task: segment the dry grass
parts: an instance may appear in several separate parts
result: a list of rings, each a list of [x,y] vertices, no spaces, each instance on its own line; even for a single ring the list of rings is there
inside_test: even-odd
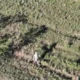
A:
[[[48,80],[46,79],[53,80],[72,80],[65,77],[61,75],[66,74],[65,73],[71,74],[69,76],[73,74],[73,75],[80,74],[80,60],[79,62],[80,56],[80,21],[80,1],[78,0],[36,0],[21,0],[9,0],[4,0],[0,1],[0,55],[1,53],[0,60],[0,74],[6,75],[7,74],[10,78],[11,76],[10,80]],[[40,56],[44,53],[46,53],[45,57],[41,61],[43,66],[41,67],[37,67],[31,63],[27,62],[29,61],[33,58],[32,57],[34,51],[38,51],[38,52]],[[1,79],[6,80],[8,79],[9,80],[8,77],[2,76]],[[18,57],[16,58],[11,56],[12,54],[12,50],[14,50],[14,56]],[[55,43],[56,43],[56,46],[54,47],[50,46]],[[46,49],[42,47],[46,44]],[[42,29],[41,27],[44,26],[44,25],[46,26]],[[48,54],[51,53],[51,54],[49,57]],[[49,61],[44,61],[44,59],[47,60]],[[47,63],[48,67],[45,66]],[[63,70],[64,72],[60,71]],[[51,50],[50,52],[48,51]],[[53,70],[51,69],[54,68]],[[57,70],[54,69],[56,68]],[[77,64],[78,62],[78,66]]]

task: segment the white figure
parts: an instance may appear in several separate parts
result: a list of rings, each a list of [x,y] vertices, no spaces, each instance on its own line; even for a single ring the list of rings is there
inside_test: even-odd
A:
[[[33,60],[35,64],[38,64],[38,53],[36,51],[33,56]]]

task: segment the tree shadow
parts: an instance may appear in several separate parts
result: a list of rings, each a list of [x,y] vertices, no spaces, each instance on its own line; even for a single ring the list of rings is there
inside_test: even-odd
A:
[[[68,37],[72,39],[73,40],[80,40],[80,37],[79,37],[75,35],[63,34],[60,35],[65,35],[63,36]]]
[[[72,44],[73,46],[73,39],[71,37],[68,43],[70,47]]]
[[[44,25],[41,26],[36,28],[31,28],[29,32],[25,34],[22,40],[24,40],[22,42],[22,46],[27,45],[30,43],[32,43],[36,42],[36,37],[40,36],[47,32],[48,28]]]
[[[27,16],[23,14],[17,14],[13,16],[9,15],[11,16],[6,16],[0,13],[0,28],[2,28],[6,27],[6,25],[17,22],[27,23],[27,18],[26,20]]]
[[[80,65],[80,59],[79,59],[75,62],[77,62],[77,66]]]
[[[47,54],[50,56],[53,50],[53,48],[55,48],[57,44],[57,42],[53,43],[52,43],[48,49],[48,45],[46,44],[45,43],[42,47],[43,52],[44,51],[40,58],[40,59],[44,59]]]
[[[9,47],[8,52],[9,56],[13,56],[13,55],[15,51],[19,51],[23,48],[22,47],[26,45],[26,46],[30,44],[30,43],[34,43],[38,40],[36,38],[40,36],[41,35],[42,35],[47,32],[48,28],[47,27],[42,25],[42,26],[36,28],[32,28],[28,31],[30,32],[25,33],[23,37],[22,38],[21,42],[19,44],[15,45],[14,46],[14,42],[11,43],[8,47]]]
[[[32,28],[28,31],[30,32],[25,33],[24,36],[20,37],[22,38],[19,44],[15,45],[14,44],[13,40],[12,43],[8,46],[9,48],[5,54],[10,53],[8,54],[13,55],[14,51],[19,50],[21,50],[22,47],[31,43],[35,43],[37,39],[35,39],[39,36],[43,36],[42,35],[47,32],[48,28],[48,27],[45,26],[47,25],[44,25],[40,26],[35,27],[37,28]],[[27,19],[26,20],[27,16],[23,14],[17,14],[13,16],[9,15],[11,16],[6,16],[0,13],[0,28],[3,28],[4,29],[7,25],[17,22],[27,23],[28,20]],[[2,35],[1,38],[3,37]],[[8,34],[8,36],[9,36],[9,35]],[[5,37],[5,36],[4,35],[4,37]]]
[[[7,25],[19,22],[22,22],[23,24],[27,23],[27,18],[26,20],[27,16],[23,14],[17,14],[13,16],[9,15],[11,16],[7,16],[0,13],[0,30],[4,29]],[[14,51],[19,49],[17,44],[14,48],[14,44],[13,43],[15,42],[10,43],[10,45],[8,46],[8,50],[5,52],[4,53],[4,55],[6,55],[10,57],[12,54],[10,54],[14,52]],[[7,34],[3,34],[1,31],[0,33],[0,44],[3,44],[7,42],[7,41],[10,37],[11,36]],[[2,51],[3,52],[5,50],[1,48],[0,51]]]

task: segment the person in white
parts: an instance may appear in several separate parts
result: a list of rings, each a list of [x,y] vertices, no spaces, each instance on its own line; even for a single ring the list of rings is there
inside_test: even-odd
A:
[[[36,51],[33,56],[33,60],[34,64],[37,64],[38,66],[38,53]]]

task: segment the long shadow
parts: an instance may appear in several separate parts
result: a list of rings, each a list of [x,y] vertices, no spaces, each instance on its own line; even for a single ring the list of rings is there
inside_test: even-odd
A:
[[[13,23],[22,22],[23,24],[27,23],[27,19],[26,18],[28,17],[25,15],[24,14],[17,14],[13,16],[10,15],[10,16],[7,16],[0,13],[0,31],[3,29],[8,25]],[[10,35],[4,34],[2,32],[0,32],[0,44],[6,43],[5,42],[7,42],[8,38],[10,38]],[[13,53],[13,50],[17,50],[19,48],[16,46],[16,47],[13,47],[14,46],[14,44],[12,44],[13,42],[8,46],[9,48],[4,54],[9,55],[9,53],[11,53],[12,52]],[[0,51],[2,51],[3,53],[4,49],[1,48]],[[12,45],[12,46],[11,45]]]
[[[13,16],[9,15],[11,16],[6,16],[0,13],[0,28],[2,28],[6,27],[6,25],[17,22],[27,23],[27,18],[26,20],[27,16],[23,14],[17,14]]]
[[[68,37],[75,40],[80,40],[80,37],[76,36],[77,35],[73,35],[62,33],[61,31],[57,31],[52,29],[51,30],[57,34],[65,37]],[[72,42],[71,45],[73,44]],[[58,33],[59,33],[60,34],[58,34]]]
[[[22,42],[22,46],[27,45],[30,43],[32,43],[36,42],[36,37],[40,36],[47,32],[48,28],[44,25],[41,26],[36,28],[31,28],[29,32],[25,34],[22,40],[24,40]]]
[[[22,41],[18,44],[16,45],[15,46],[13,41],[11,44],[7,47],[9,47],[8,51],[8,55],[11,57],[12,57],[14,52],[17,50],[21,50],[22,47],[26,45],[29,45],[31,43],[35,43],[36,42],[36,38],[43,34],[47,32],[48,28],[46,26],[42,25],[42,26],[35,28],[31,28],[29,32],[25,33],[26,34],[22,37]]]
[[[79,59],[75,62],[77,62],[77,66],[80,65],[80,59]]]
[[[73,39],[71,37],[68,43],[70,47],[72,44],[73,46]]]
[[[24,46],[29,44],[32,43],[36,42],[36,38],[39,36],[41,36],[45,33],[46,33],[48,29],[49,28],[45,26],[47,25],[43,25],[41,26],[37,26],[37,28],[32,28],[28,31],[30,32],[25,33],[23,37],[22,35],[22,40],[19,44],[15,45],[14,46],[14,42],[11,43],[8,47],[9,47],[8,52],[9,52],[11,53],[9,54],[14,53],[15,50],[19,50],[20,49]],[[0,28],[1,28],[5,29],[3,28],[7,26],[6,25],[17,22],[27,23],[27,19],[25,18],[27,18],[26,15],[22,14],[23,15],[17,14],[13,16],[9,15],[11,16],[6,16],[2,14],[0,14]],[[2,39],[2,36],[1,37]],[[6,51],[6,53],[7,53],[7,52]]]
[[[50,56],[52,52],[53,48],[55,48],[57,44],[57,42],[52,44],[51,44],[49,48],[48,49],[48,45],[47,44],[43,45],[42,50],[45,52],[41,55],[40,59],[44,59],[47,54]]]

